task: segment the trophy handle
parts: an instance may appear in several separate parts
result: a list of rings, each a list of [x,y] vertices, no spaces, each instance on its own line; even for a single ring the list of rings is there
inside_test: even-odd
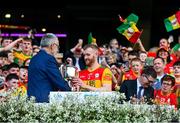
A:
[[[59,68],[59,70],[63,78],[65,77],[64,72],[65,74],[65,65],[63,63]]]
[[[75,87],[71,82],[71,79],[74,77],[78,77],[79,76],[79,72],[77,67],[69,65],[63,64],[62,64],[59,69],[62,76],[68,83],[68,84],[72,91],[80,91],[80,87],[79,86]],[[75,69],[70,69],[73,68]]]

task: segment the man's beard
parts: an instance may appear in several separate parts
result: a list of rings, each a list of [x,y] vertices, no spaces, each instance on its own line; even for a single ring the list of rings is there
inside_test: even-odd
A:
[[[85,61],[85,62],[87,66],[91,66],[94,62],[94,59],[88,59],[86,60]]]

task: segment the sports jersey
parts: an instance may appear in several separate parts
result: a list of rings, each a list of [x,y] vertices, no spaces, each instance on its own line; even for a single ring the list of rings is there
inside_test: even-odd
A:
[[[155,99],[155,103],[161,105],[172,105],[176,107],[177,107],[177,96],[173,93],[171,93],[167,95],[163,95],[161,91],[162,90],[155,90],[154,93],[155,98],[153,99]]]
[[[20,65],[21,66],[24,62],[26,59],[32,58],[32,56],[23,54],[21,51],[13,51],[14,58],[14,62]]]
[[[127,80],[133,80],[137,79],[138,76],[131,70],[133,69],[131,69],[123,75],[122,81]]]
[[[112,73],[109,68],[105,68],[100,66],[100,67],[92,71],[90,71],[87,69],[83,70],[79,72],[79,77],[85,84],[93,87],[100,88],[104,85],[102,84],[111,84],[112,86]],[[81,90],[83,90],[82,88]]]
[[[13,91],[12,96],[25,96],[27,94],[27,90],[25,86],[23,85],[19,86],[18,87],[18,88]]]

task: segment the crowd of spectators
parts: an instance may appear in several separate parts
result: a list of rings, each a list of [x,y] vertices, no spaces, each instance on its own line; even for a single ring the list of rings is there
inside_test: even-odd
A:
[[[118,91],[121,93],[125,93],[127,100],[133,102],[144,101],[146,96],[146,98],[151,98],[153,103],[158,104],[164,104],[173,105],[176,107],[180,106],[180,48],[177,50],[173,50],[171,45],[167,39],[163,38],[159,40],[159,46],[153,46],[158,48],[151,50],[145,50],[140,39],[137,43],[139,46],[136,50],[132,47],[126,47],[121,45],[117,39],[113,39],[109,41],[109,44],[91,44],[91,46],[87,46],[82,39],[78,40],[76,45],[70,49],[61,53],[60,52],[53,54],[58,64],[59,69],[62,73],[63,66],[68,65],[75,66],[79,72],[79,75],[72,79],[72,83],[76,83],[74,85],[78,86],[79,88],[73,91]],[[33,44],[32,38],[26,37],[21,37],[13,41],[12,38],[3,38],[0,42],[0,100],[3,101],[10,95],[13,96],[21,95],[22,96],[27,94],[28,84],[28,67],[31,60],[40,50],[40,46]],[[103,74],[103,80],[97,80],[93,81],[93,76],[91,79],[85,78],[84,80],[83,76],[85,76],[86,72],[91,72],[89,73],[95,74],[95,77],[99,76]],[[107,71],[104,74],[99,72],[101,69],[99,68],[103,68]],[[100,74],[93,73],[97,68],[99,73]],[[176,43],[180,45],[180,40]],[[139,92],[141,96],[139,98]]]

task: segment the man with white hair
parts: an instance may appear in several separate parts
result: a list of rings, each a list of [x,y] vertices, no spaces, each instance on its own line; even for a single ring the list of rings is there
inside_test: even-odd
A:
[[[41,50],[31,59],[28,70],[28,87],[27,93],[29,97],[33,96],[36,98],[36,102],[49,102],[49,98],[48,97],[50,93],[50,91],[69,91],[71,90],[67,82],[63,79],[58,67],[58,64],[54,56],[59,50],[59,43],[58,39],[55,35],[51,33],[47,33],[44,37],[42,37],[40,45],[41,46]]]

